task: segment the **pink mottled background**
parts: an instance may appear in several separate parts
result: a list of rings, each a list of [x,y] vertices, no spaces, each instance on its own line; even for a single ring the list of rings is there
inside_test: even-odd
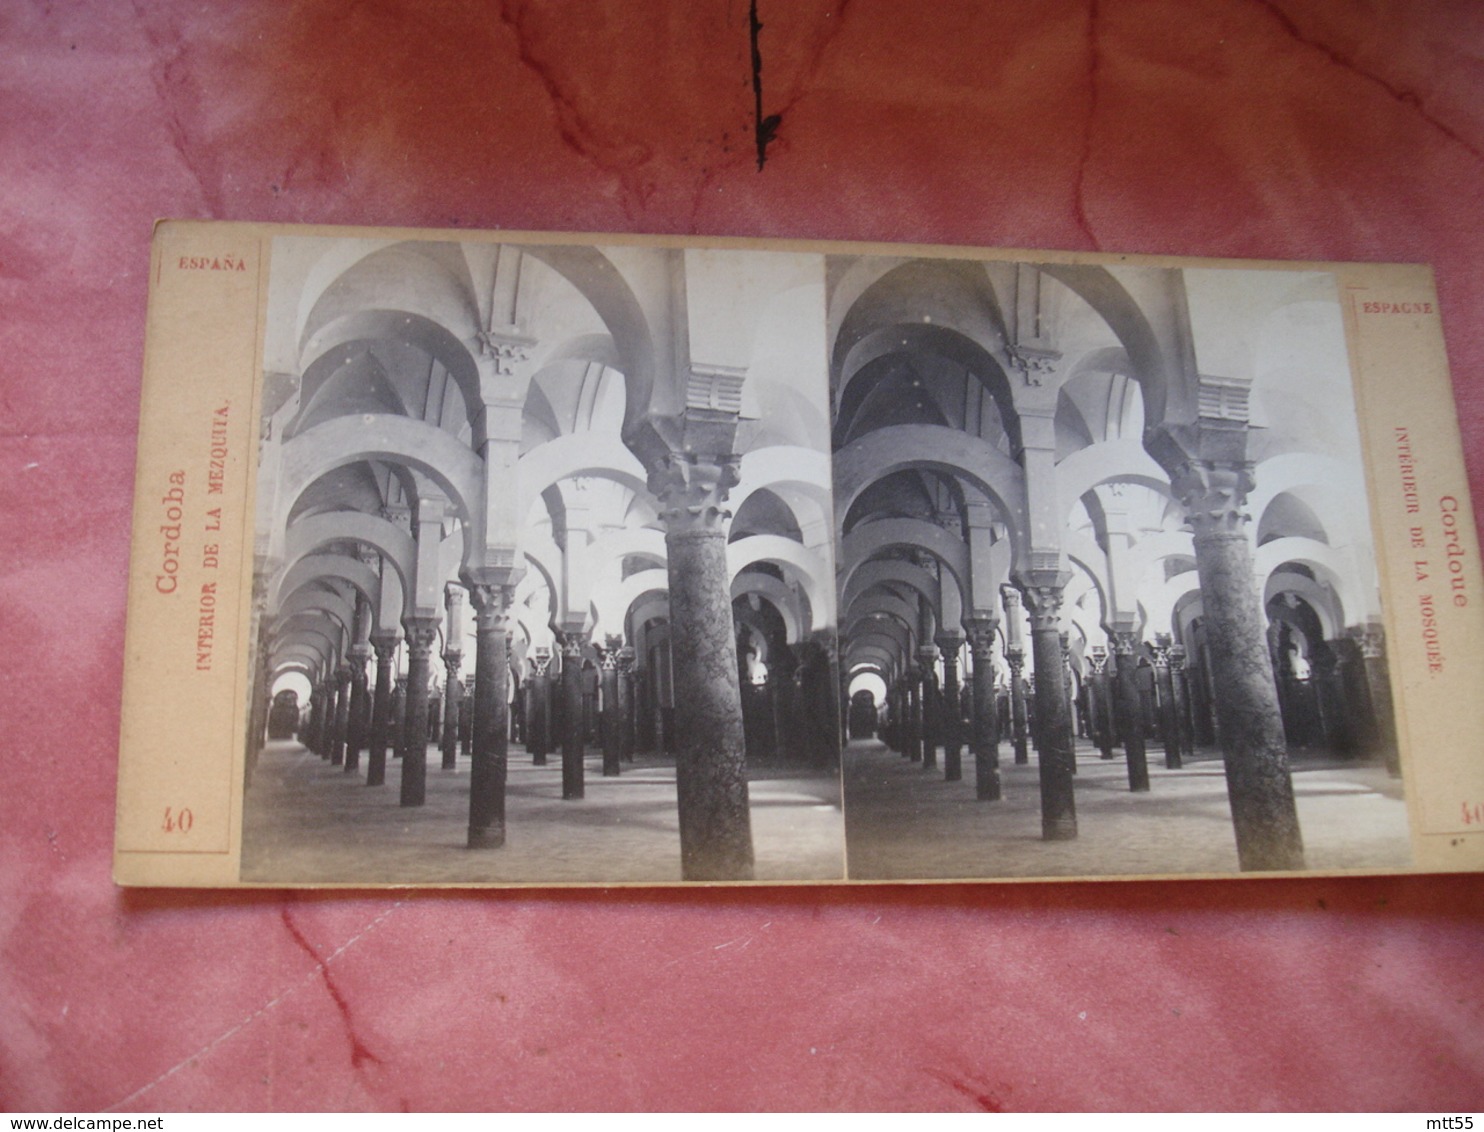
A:
[[[1484,489],[1484,223],[1484,5],[1400,0],[761,1],[765,112],[783,115],[763,172],[754,163],[746,0],[12,3],[0,12],[0,631],[0,1106],[23,1110],[307,1108],[1473,1108],[1484,1106],[1484,877],[724,891],[296,895],[118,891],[109,876],[129,517],[151,220],[162,217],[851,238],[1254,257],[1429,261],[1436,265],[1474,490]]]

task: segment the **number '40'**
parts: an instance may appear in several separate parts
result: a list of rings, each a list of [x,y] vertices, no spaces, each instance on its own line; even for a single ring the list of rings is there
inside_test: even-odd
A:
[[[167,833],[188,833],[193,826],[193,813],[188,807],[176,810],[171,807],[165,807],[162,825],[163,831]]]

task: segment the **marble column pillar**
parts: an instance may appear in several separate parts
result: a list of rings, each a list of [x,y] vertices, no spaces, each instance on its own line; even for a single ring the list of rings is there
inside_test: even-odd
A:
[[[1070,646],[1070,633],[1064,630],[1059,632],[1058,637],[1061,656],[1061,675],[1063,687],[1063,693],[1071,722],[1072,748],[1073,752],[1072,773],[1077,774],[1077,766],[1075,757],[1077,733],[1077,710],[1074,696]]]
[[[1186,665],[1186,649],[1177,643],[1171,646],[1168,653],[1171,681],[1172,696],[1175,709],[1180,748],[1184,754],[1194,755],[1194,730],[1191,714],[1191,706]]]
[[[308,750],[324,758],[322,746],[323,725],[325,692],[323,682],[318,682],[311,685],[310,698],[310,716],[305,732],[304,744]]]
[[[618,651],[621,647],[621,637],[611,635],[606,641],[600,661],[601,727],[603,758],[602,771],[603,777],[618,777],[621,773],[621,748],[620,731]]]
[[[372,635],[371,642],[376,658],[376,680],[371,706],[371,730],[368,748],[367,786],[379,786],[385,784],[385,774],[387,751],[392,742],[392,691],[394,656],[398,638],[391,634],[378,632]]]
[[[1091,650],[1089,661],[1092,671],[1088,684],[1089,692],[1089,723],[1093,732],[1093,739],[1099,750],[1101,759],[1111,761],[1114,729],[1109,676],[1107,669],[1108,654],[1104,648],[1097,646]]]
[[[618,702],[620,733],[620,752],[624,761],[633,762],[637,745],[636,730],[634,671],[636,653],[633,647],[625,645],[619,649],[617,657],[618,671]]]
[[[920,667],[914,664],[909,667],[907,677],[907,745],[906,754],[911,762],[922,762],[923,750],[924,711],[922,701],[922,683],[923,677]]]
[[[531,691],[531,717],[527,722],[527,749],[532,758],[532,766],[547,766],[547,756],[552,748],[551,683],[549,669],[551,657],[549,651],[542,647],[537,650],[532,662],[534,671],[529,680]]]
[[[332,669],[318,687],[318,698],[320,705],[320,711],[317,727],[316,752],[326,761],[331,759],[333,747],[333,727],[336,710],[335,701],[337,686]]]
[[[460,652],[446,651],[441,655],[445,668],[445,682],[443,724],[441,743],[442,756],[441,769],[452,770],[457,767],[459,717],[460,717],[462,684],[458,678],[462,657]]]
[[[1153,650],[1156,689],[1159,701],[1160,726],[1165,754],[1165,767],[1170,770],[1183,768],[1179,718],[1174,692],[1174,684],[1170,664],[1171,636],[1167,634],[1156,634]]]
[[[475,682],[473,704],[469,823],[467,843],[469,848],[499,848],[506,843],[506,788],[508,769],[508,691],[509,669],[506,614],[513,589],[505,585],[475,583],[467,586],[475,616]]]
[[[1244,870],[1302,869],[1303,851],[1277,695],[1246,528],[1251,518],[1242,510],[1253,484],[1250,462],[1189,457],[1175,469],[1171,489],[1183,505],[1192,529],[1203,606],[1206,644],[1214,676],[1213,693],[1240,863]]]
[[[392,750],[394,759],[401,760],[405,753],[407,742],[407,676],[399,675],[395,678],[392,704],[393,710],[392,730],[393,734]]]
[[[343,663],[337,667],[335,674],[334,713],[330,765],[343,766],[345,762],[346,751],[349,728],[350,711],[351,671],[348,663]]]
[[[980,800],[999,800],[1002,795],[998,745],[998,718],[992,658],[996,635],[996,621],[988,617],[973,617],[965,621],[972,659],[973,712],[971,734],[971,746],[975,762],[976,797]]]
[[[1137,660],[1140,641],[1137,633],[1132,631],[1119,631],[1114,636],[1117,668],[1116,679],[1116,692],[1119,708],[1120,728],[1126,758],[1129,787],[1131,792],[1147,792],[1150,788],[1143,723],[1143,713],[1138,681]]]
[[[941,707],[936,669],[938,650],[934,645],[925,645],[918,648],[918,657],[921,674],[922,760],[924,770],[937,769],[937,749],[941,741]]]
[[[1005,612],[1006,659],[1010,669],[1011,736],[1015,765],[1028,765],[1028,728],[1025,686],[1022,676],[1024,657],[1021,626],[1022,614],[1021,594],[1013,586],[1007,585],[1000,590]]]
[[[1071,709],[1065,693],[1061,644],[1059,634],[1061,608],[1065,575],[1057,572],[1052,580],[1034,580],[1025,587],[1026,608],[1030,616],[1032,653],[1037,689],[1036,711],[1039,746],[1038,766],[1042,817],[1042,835],[1045,840],[1069,840],[1077,837],[1073,779],[1075,755]]]
[[[664,467],[650,476],[650,487],[660,502],[666,536],[677,749],[677,787],[683,875],[690,880],[750,879],[754,871],[741,701],[726,551],[727,493],[739,481],[739,460],[733,456],[713,457],[680,452],[667,456]]]
[[[586,722],[584,712],[583,650],[588,634],[578,631],[569,631],[562,634],[562,651],[563,661],[561,673],[563,704],[562,765],[562,796],[564,800],[579,800],[585,797],[585,768]]]
[[[799,664],[791,649],[784,647],[776,651],[769,666],[768,677],[772,692],[774,747],[781,762],[794,763],[806,761],[810,753],[806,743],[807,725],[803,716],[798,674]]]
[[[1022,649],[1006,649],[1006,659],[1010,674],[1011,735],[1014,764],[1019,765],[1028,765],[1028,724],[1025,685],[1023,677],[1024,655]]]
[[[943,689],[939,717],[944,756],[944,781],[959,781],[962,777],[961,758],[962,742],[959,665],[959,653],[965,638],[957,633],[945,632],[935,638],[943,658],[944,670]]]
[[[457,765],[459,725],[461,711],[462,689],[459,672],[462,655],[463,614],[464,586],[458,582],[447,582],[444,588],[445,623],[443,660],[445,668],[441,746],[442,753],[441,768],[447,770],[455,769]]]
[[[467,675],[461,680],[460,700],[466,706],[460,716],[459,729],[460,753],[467,758],[472,758],[472,707],[474,696],[474,680],[471,675]]]
[[[405,807],[422,806],[426,798],[426,761],[429,709],[429,683],[432,653],[438,634],[437,620],[433,618],[409,618],[403,622],[409,651],[409,664],[405,696],[404,740],[400,789],[400,804]]]
[[[350,699],[348,717],[347,742],[344,764],[347,773],[359,772],[361,751],[368,745],[369,711],[368,679],[366,668],[368,657],[363,653],[353,648],[348,662],[350,670]]]

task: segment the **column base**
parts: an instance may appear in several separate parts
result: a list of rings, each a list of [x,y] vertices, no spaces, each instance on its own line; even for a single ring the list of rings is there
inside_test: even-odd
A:
[[[1078,836],[1077,824],[1075,819],[1043,819],[1042,840],[1057,841],[1075,840]]]
[[[503,847],[506,841],[504,826],[497,827],[492,826],[487,828],[470,828],[468,834],[467,847],[471,849],[495,849]]]
[[[997,767],[984,770],[980,770],[976,777],[976,799],[982,801],[997,801],[1002,799],[1002,786],[1000,773]]]

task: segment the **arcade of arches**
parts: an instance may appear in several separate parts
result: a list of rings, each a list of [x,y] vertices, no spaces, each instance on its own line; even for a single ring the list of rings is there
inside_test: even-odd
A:
[[[841,807],[841,755],[911,768],[975,799],[987,824],[1005,804],[1014,766],[1032,764],[1042,838],[1077,839],[1077,761],[1121,764],[1130,792],[1150,791],[1152,756],[1174,771],[1220,752],[1240,867],[1289,870],[1305,864],[1289,759],[1316,755],[1396,766],[1375,571],[1338,299],[1326,274],[824,255],[689,247],[483,244],[293,237],[275,240],[268,302],[254,590],[257,684],[250,721],[249,806],[266,750],[290,740],[408,808],[424,804],[432,775],[465,774],[468,849],[497,851],[522,835],[509,787],[513,760],[550,771],[548,791],[582,808],[592,775],[621,779],[638,767],[672,767],[676,847],[684,879],[751,879],[755,852],[749,784],[762,769],[813,780]]]

